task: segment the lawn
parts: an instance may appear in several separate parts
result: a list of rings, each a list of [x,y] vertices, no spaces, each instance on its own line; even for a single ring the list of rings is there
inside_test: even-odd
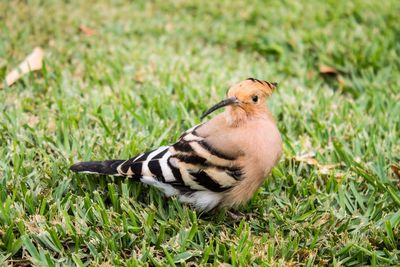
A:
[[[0,265],[76,266],[199,265],[244,265],[286,266],[313,265],[350,266],[370,265],[374,266],[397,265],[400,261],[400,32],[399,24],[400,1],[365,1],[197,1],[7,1],[0,1],[0,80],[37,46],[42,47],[45,53],[44,66],[40,71],[26,75],[14,85],[0,89]],[[223,213],[201,214],[173,199],[166,199],[155,189],[119,178],[73,174],[68,167],[78,160],[126,158],[176,140],[181,132],[200,122],[200,114],[223,97],[228,86],[250,77],[279,82],[279,87],[268,103],[284,139],[284,154],[280,162],[252,200],[239,210],[253,216],[236,222]]]

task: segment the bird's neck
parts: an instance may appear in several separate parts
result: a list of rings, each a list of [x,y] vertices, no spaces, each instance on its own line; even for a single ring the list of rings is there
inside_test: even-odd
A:
[[[232,127],[236,127],[240,126],[246,122],[246,121],[251,120],[255,118],[258,118],[273,119],[271,114],[267,107],[264,107],[251,110],[246,110],[242,108],[238,107],[228,107],[225,112],[226,113],[225,117],[226,117],[227,124]]]

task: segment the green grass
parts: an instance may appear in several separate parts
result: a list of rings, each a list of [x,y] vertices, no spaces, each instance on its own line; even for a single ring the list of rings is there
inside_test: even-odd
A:
[[[391,165],[400,163],[400,35],[398,19],[400,5],[398,1],[266,1],[172,1],[137,1],[133,3],[122,1],[0,1],[0,79],[37,46],[42,46],[46,53],[44,70],[26,76],[10,88],[0,89],[0,265],[21,265],[32,263],[41,266],[74,265],[82,266],[113,265],[202,265],[209,264],[297,266],[301,265],[362,266],[398,265],[400,261],[400,178],[391,171]],[[200,114],[223,97],[229,86],[249,76],[279,82],[280,86],[269,103],[283,137],[285,154],[256,196],[240,211],[256,213],[251,219],[234,222],[222,213],[212,216],[197,213],[174,199],[164,199],[158,191],[136,183],[110,177],[97,177],[73,174],[67,168],[77,160],[127,158],[145,150],[173,142],[186,129],[199,122]],[[338,69],[339,77],[319,74],[321,64]],[[313,153],[320,165],[307,164],[298,157]],[[81,24],[95,29],[96,35],[88,37],[78,31]],[[326,172],[320,170],[326,164],[337,164]]]

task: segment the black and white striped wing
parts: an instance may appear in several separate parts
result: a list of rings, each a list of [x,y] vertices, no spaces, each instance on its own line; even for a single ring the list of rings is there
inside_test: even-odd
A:
[[[207,142],[206,138],[197,135],[196,130],[199,126],[197,126],[184,133],[178,141],[178,142],[171,146],[171,162],[174,167],[178,168],[181,174],[181,179],[184,184],[194,190],[200,191],[223,192],[230,189],[233,186],[240,180],[242,175],[241,168],[235,165],[236,158],[226,155],[215,149]]]
[[[204,138],[197,135],[194,127],[183,134],[178,141],[178,142],[170,146],[164,146],[157,149],[140,155],[124,162],[118,166],[117,170],[120,175],[142,180],[142,182],[149,183],[151,179],[154,184],[162,183],[170,185],[181,193],[185,193],[193,191],[203,191],[222,192],[227,190],[233,186],[237,181],[241,179],[241,169],[234,165],[235,158],[223,154],[211,147]]]

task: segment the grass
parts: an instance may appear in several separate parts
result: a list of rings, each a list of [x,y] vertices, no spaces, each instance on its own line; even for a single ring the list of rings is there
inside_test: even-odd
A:
[[[354,266],[369,265],[374,266],[397,265],[400,261],[400,181],[393,171],[400,162],[400,32],[398,26],[399,2],[394,0],[382,1],[230,1],[137,1],[133,3],[122,1],[1,1],[0,6],[0,79],[37,46],[42,46],[46,54],[43,71],[26,76],[16,84],[0,91],[0,265],[76,266],[139,265],[242,265],[291,266],[306,265]],[[77,160],[126,158],[148,149],[173,142],[181,132],[199,122],[199,116],[208,107],[222,98],[228,86],[248,77],[280,82],[280,87],[269,103],[284,140],[284,157],[255,196],[241,211],[256,213],[251,219],[234,222],[221,213],[211,216],[199,214],[174,199],[164,199],[158,191],[136,183],[110,177],[97,177],[73,174],[67,168]],[[325,65],[335,68],[339,74],[327,75],[319,74],[319,67]],[[78,31],[80,24],[95,29],[96,35],[87,36]]]

